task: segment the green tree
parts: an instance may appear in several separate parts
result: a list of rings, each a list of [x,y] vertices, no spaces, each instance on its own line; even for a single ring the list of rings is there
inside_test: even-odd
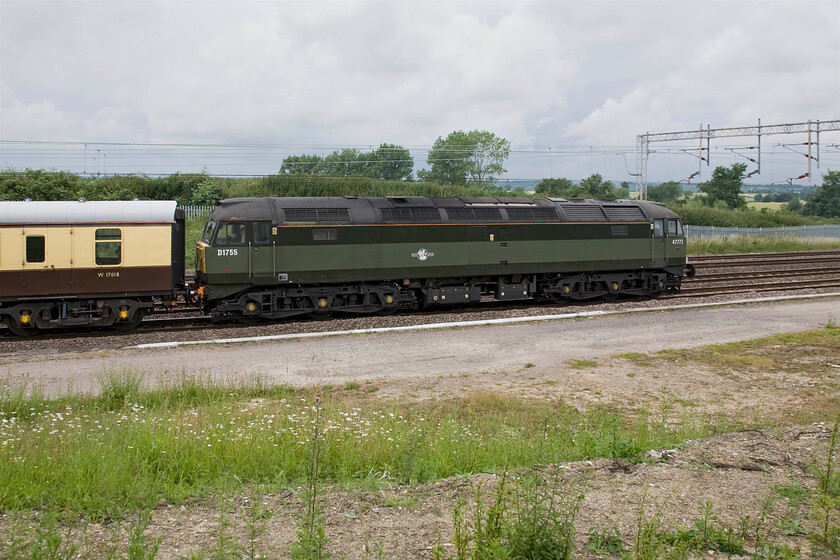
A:
[[[840,171],[830,171],[823,176],[823,183],[821,187],[816,190],[805,206],[804,213],[807,216],[816,216],[830,218],[836,218],[840,217]]]
[[[78,196],[81,189],[81,179],[76,175],[65,172],[56,172],[27,169],[22,172],[11,170],[0,171],[0,199],[9,201],[29,199],[42,201],[65,200],[75,200]]]
[[[408,149],[392,144],[382,143],[378,149],[368,154],[363,154],[363,158],[368,161],[365,171],[365,176],[386,180],[411,180],[414,166],[414,161]]]
[[[189,205],[208,206],[215,206],[218,201],[222,198],[222,188],[211,178],[209,177],[201,183],[192,191],[192,195],[189,201]]]
[[[193,191],[201,184],[206,181],[209,177],[205,169],[200,173],[176,173],[155,181],[160,182],[161,190],[167,193],[166,198],[177,200],[181,204],[188,204],[192,197]]]
[[[699,190],[706,194],[703,201],[706,206],[716,206],[718,201],[731,209],[746,207],[746,203],[741,194],[742,181],[747,167],[745,163],[735,163],[729,168],[719,166],[714,170],[712,178],[708,181],[698,185]]]
[[[411,180],[414,162],[408,150],[400,146],[383,143],[375,150],[371,152],[362,152],[353,148],[335,151],[325,157],[309,154],[290,156],[284,159],[279,174],[298,175],[314,175],[330,177],[358,176],[390,180]]]
[[[604,181],[601,175],[596,173],[580,181],[577,197],[582,198],[604,199],[615,198],[615,190],[611,181]]]
[[[360,152],[354,148],[349,148],[341,150],[337,150],[323,158],[323,162],[315,167],[315,174],[332,177],[347,176],[363,176],[362,171],[364,167],[364,163],[360,159]]]
[[[469,132],[453,131],[445,139],[439,136],[428,155],[427,162],[432,168],[417,173],[422,180],[435,181],[446,184],[465,185],[470,182],[479,187],[493,186],[498,175],[505,172],[503,165],[510,153],[510,142],[487,131],[474,130]]]
[[[304,154],[299,156],[296,155],[285,158],[282,163],[280,171],[281,174],[312,175],[318,165],[323,163],[323,158],[318,155],[308,155]]]
[[[547,197],[563,197],[568,198],[572,197],[576,189],[575,185],[569,180],[565,178],[559,178],[557,179],[551,178],[549,179],[542,179],[537,185],[535,191],[537,195]]]
[[[799,198],[794,198],[788,202],[783,208],[789,211],[801,213],[805,207]]]
[[[647,187],[647,195],[649,200],[666,203],[675,201],[682,196],[683,192],[679,182],[675,181],[670,181],[657,185]]]

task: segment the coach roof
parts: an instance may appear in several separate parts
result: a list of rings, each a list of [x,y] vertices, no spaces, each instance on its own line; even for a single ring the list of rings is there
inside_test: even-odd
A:
[[[171,201],[81,201],[26,201],[0,202],[0,224],[63,224],[86,223],[152,223],[173,222],[177,202]]]

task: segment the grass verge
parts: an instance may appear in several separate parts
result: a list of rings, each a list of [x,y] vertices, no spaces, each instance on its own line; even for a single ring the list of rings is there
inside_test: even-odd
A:
[[[728,238],[706,239],[688,239],[689,262],[692,255],[705,255],[782,252],[825,250],[840,249],[840,239],[814,239],[810,240],[794,237],[735,236]]]
[[[94,521],[121,517],[124,512],[154,507],[161,498],[175,504],[189,497],[240,490],[245,483],[280,488],[307,480],[312,429],[317,413],[321,427],[320,476],[327,481],[345,485],[424,482],[454,475],[601,457],[620,457],[638,461],[649,448],[667,447],[723,429],[715,419],[695,419],[673,426],[642,411],[629,416],[603,406],[582,413],[570,406],[478,393],[465,398],[409,405],[384,401],[338,387],[304,391],[268,385],[256,379],[225,388],[209,378],[185,376],[168,385],[145,389],[138,373],[119,371],[103,376],[101,396],[68,395],[55,400],[27,396],[18,388],[8,388],[0,402],[0,509],[74,512]],[[316,394],[320,397],[320,413],[314,405]]]

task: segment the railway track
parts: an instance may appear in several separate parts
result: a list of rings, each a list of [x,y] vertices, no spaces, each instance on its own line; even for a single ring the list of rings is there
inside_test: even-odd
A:
[[[676,300],[724,294],[782,292],[795,293],[813,289],[834,288],[840,289],[840,251],[813,251],[809,252],[723,255],[708,255],[689,257],[689,261],[696,266],[697,274],[692,278],[684,277],[682,290],[679,294],[665,295],[661,299]],[[213,327],[233,330],[248,326],[236,324],[215,325],[196,307],[185,307],[176,311],[160,309],[142,321],[136,332],[181,331]],[[37,339],[88,336],[117,335],[113,330],[92,330],[85,332],[56,333],[42,334]],[[501,304],[495,302],[467,308],[464,312],[470,312],[522,306],[522,302]],[[438,311],[420,312],[423,316],[458,313],[460,311],[449,308]],[[0,334],[8,330],[2,327]]]

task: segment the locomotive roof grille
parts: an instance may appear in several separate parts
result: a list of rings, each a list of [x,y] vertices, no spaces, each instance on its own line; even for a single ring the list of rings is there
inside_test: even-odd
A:
[[[558,215],[555,209],[547,207],[512,207],[507,209],[509,221],[524,222],[554,222],[558,221]]]
[[[388,223],[438,223],[442,222],[440,211],[435,207],[413,207],[403,208],[381,208],[383,222]]]
[[[637,206],[632,206],[604,205],[603,209],[609,221],[646,221],[647,219],[643,211]]]
[[[288,223],[327,223],[342,224],[351,222],[349,209],[345,208],[284,208],[285,220]]]
[[[559,203],[568,221],[599,221],[603,222],[608,220],[600,205],[594,205],[571,203]]]
[[[483,222],[490,221],[497,222],[502,220],[500,209],[493,207],[451,207],[446,209],[450,221],[471,222]]]

